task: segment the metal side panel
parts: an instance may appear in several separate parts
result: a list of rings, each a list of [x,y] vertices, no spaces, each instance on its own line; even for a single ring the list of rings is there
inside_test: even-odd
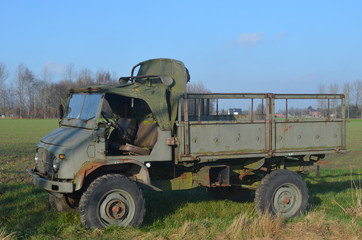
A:
[[[266,148],[265,133],[265,123],[249,123],[247,124],[204,124],[190,125],[189,127],[190,137],[189,135],[190,143],[190,154],[203,154],[207,153],[211,154],[226,153],[247,153],[264,152]]]
[[[281,123],[275,122],[275,151],[295,150],[299,150],[301,149],[306,150],[329,149],[336,148],[341,149],[343,136],[342,135],[342,122],[285,122]]]

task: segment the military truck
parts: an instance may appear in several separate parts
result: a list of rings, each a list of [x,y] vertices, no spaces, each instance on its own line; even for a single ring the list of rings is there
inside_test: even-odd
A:
[[[335,94],[207,93],[188,93],[186,86],[190,79],[189,72],[181,61],[160,58],[142,62],[133,67],[130,77],[120,77],[118,85],[98,85],[70,90],[68,104],[65,109],[61,108],[60,127],[41,139],[37,146],[34,169],[29,170],[33,183],[48,192],[51,207],[58,211],[73,211],[78,208],[81,222],[86,228],[104,228],[110,226],[139,226],[145,217],[145,200],[141,189],[151,189],[156,191],[189,189],[201,186],[205,187],[210,195],[219,198],[235,200],[255,189],[255,205],[258,213],[263,214],[267,212],[288,218],[305,212],[308,202],[308,189],[301,175],[307,167],[319,162],[327,154],[344,152],[346,148],[346,125],[343,95]],[[296,99],[312,99],[324,102],[328,108],[323,117],[300,120],[288,115],[288,102]],[[251,105],[247,114],[227,114],[219,108],[219,102],[225,100],[248,101]],[[276,118],[275,101],[285,102],[286,110],[284,117]],[[332,116],[331,101],[337,101],[341,114]],[[261,102],[260,112],[254,110],[256,101]]]

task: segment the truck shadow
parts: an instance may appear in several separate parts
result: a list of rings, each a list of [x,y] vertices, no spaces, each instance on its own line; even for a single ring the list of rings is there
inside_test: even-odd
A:
[[[322,204],[323,202],[322,197],[328,198],[330,196],[334,196],[342,192],[348,191],[348,189],[351,189],[351,180],[349,179],[351,175],[350,173],[338,173],[332,174],[321,175],[321,177],[311,176],[306,177],[307,186],[309,191],[309,209],[313,209],[313,208]]]
[[[147,191],[144,192],[146,200],[146,217],[143,225],[148,226],[158,222],[163,222],[168,216],[172,215],[181,210],[188,204],[199,203],[200,205],[191,206],[197,211],[197,207],[204,208],[210,207],[210,212],[213,211],[211,208],[225,204],[227,207],[227,203],[220,200],[215,200],[208,195],[205,188],[202,187],[190,190],[170,191],[161,192]],[[320,178],[312,176],[306,177],[307,186],[309,190],[309,204],[308,211],[313,211],[313,209],[324,204],[330,204],[329,196],[348,191],[351,187],[351,181],[348,179],[351,174],[337,173],[336,174],[324,175]],[[240,202],[240,209],[247,208],[254,208],[254,203],[253,203],[255,194],[253,192],[252,194],[238,202]],[[215,204],[210,202],[221,201],[221,204]]]
[[[191,207],[197,211],[198,206],[201,208],[205,208],[209,207],[211,208],[216,205],[221,206],[215,201],[230,201],[228,200],[216,200],[209,196],[209,195],[204,187],[200,187],[194,189],[186,190],[170,191],[158,192],[145,190],[144,195],[146,199],[146,216],[144,221],[143,226],[148,226],[158,222],[163,222],[166,217],[171,215],[183,208],[189,204],[197,204]],[[254,201],[254,193],[251,198],[251,196],[249,196],[233,202],[237,202],[241,204],[246,203],[250,203]],[[189,207],[187,211],[190,211]]]

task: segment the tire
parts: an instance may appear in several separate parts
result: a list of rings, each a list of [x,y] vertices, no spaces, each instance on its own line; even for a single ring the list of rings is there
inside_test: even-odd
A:
[[[280,215],[281,217],[288,218],[305,213],[308,203],[308,190],[306,184],[300,175],[289,170],[281,169],[280,170],[276,170],[265,176],[262,180],[256,191],[254,200],[256,209],[259,215],[267,213],[274,215]]]
[[[232,201],[246,201],[251,198],[249,197],[251,196],[253,191],[248,189],[244,189],[239,187],[211,187],[206,189],[209,196],[210,197],[215,200],[224,200],[226,199]]]
[[[109,174],[100,177],[94,180],[82,196],[79,205],[79,214],[81,222],[85,227],[90,229],[99,228],[106,228],[110,226],[133,226],[135,227],[140,225],[143,221],[145,214],[145,201],[142,192],[135,182],[124,176],[117,174]]]
[[[59,198],[51,194],[49,194],[49,203],[52,209],[59,212],[73,212],[76,210],[78,201],[66,195],[62,195],[62,197],[59,197]]]

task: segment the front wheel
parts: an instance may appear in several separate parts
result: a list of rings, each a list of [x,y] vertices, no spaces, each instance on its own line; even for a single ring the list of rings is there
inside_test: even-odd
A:
[[[79,214],[82,224],[88,228],[105,228],[111,226],[139,226],[143,221],[145,213],[145,201],[142,192],[138,187],[137,184],[126,177],[118,174],[109,174],[100,177],[93,181],[81,198],[79,205]]]
[[[266,213],[274,215],[278,214],[283,217],[288,218],[304,213],[308,204],[308,190],[305,182],[298,173],[283,169],[274,171],[263,178],[255,194],[255,203],[256,209],[259,215]]]

